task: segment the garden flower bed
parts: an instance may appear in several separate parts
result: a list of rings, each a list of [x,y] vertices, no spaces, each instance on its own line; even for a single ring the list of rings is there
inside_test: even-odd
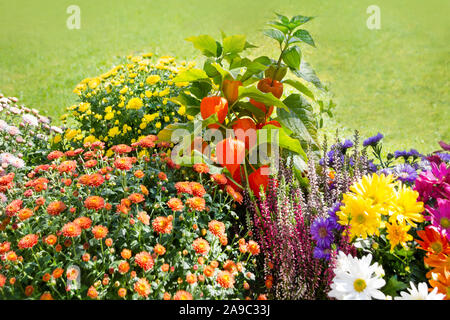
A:
[[[198,67],[192,62],[177,62],[171,57],[157,57],[149,53],[128,56],[106,73],[82,80],[73,91],[80,98],[62,117],[63,127],[54,126],[36,110],[20,106],[16,98],[0,96],[0,298],[5,299],[134,299],[182,300],[191,299],[274,299],[403,300],[422,299],[441,300],[450,298],[450,146],[441,141],[439,151],[425,156],[415,149],[384,155],[382,133],[362,140],[357,131],[352,138],[335,137],[332,146],[322,134],[325,118],[332,115],[334,104],[326,88],[302,55],[301,45],[315,46],[314,39],[303,25],[313,18],[299,15],[289,18],[278,14],[264,33],[280,47],[280,55],[274,59],[266,56],[252,58],[246,53],[254,47],[243,35],[222,36],[220,41],[206,34],[187,38],[204,56],[203,66]]]

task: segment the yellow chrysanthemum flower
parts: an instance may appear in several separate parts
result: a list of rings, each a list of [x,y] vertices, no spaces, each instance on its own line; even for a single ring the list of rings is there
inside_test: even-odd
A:
[[[417,226],[415,222],[420,223],[425,220],[422,214],[424,210],[424,206],[423,202],[417,201],[419,196],[418,192],[413,190],[409,187],[403,184],[402,184],[394,195],[393,202],[393,207],[394,209],[391,213],[389,220],[391,222],[396,221],[400,223],[407,223],[414,227]]]
[[[385,176],[384,174],[379,175],[374,172],[371,176],[367,175],[363,177],[359,181],[355,183],[350,187],[350,191],[366,199],[372,200],[372,205],[376,206],[379,211],[384,214],[388,214],[390,209],[390,202],[395,197],[395,192],[394,175]]]
[[[86,102],[84,103],[80,103],[78,107],[78,111],[82,113],[83,113],[90,109],[91,105],[90,103]]]
[[[111,137],[115,137],[116,135],[120,134],[120,131],[118,127],[114,127],[112,128],[108,131],[108,135]]]
[[[100,78],[93,78],[89,80],[88,85],[91,89],[95,89],[100,83]]]
[[[155,126],[157,129],[161,128],[161,122],[157,122],[155,125]]]
[[[180,108],[178,110],[178,114],[182,116],[185,115],[186,111],[186,107],[184,106],[180,106]]]
[[[349,193],[343,195],[343,205],[337,213],[339,220],[339,224],[344,225],[349,225],[349,236],[351,241],[355,237],[365,238],[372,235],[379,235],[379,229],[381,226],[381,215],[372,204],[372,200],[363,198],[362,196]]]
[[[394,220],[392,224],[386,223],[387,236],[385,237],[389,240],[391,247],[391,252],[393,251],[395,247],[399,244],[403,246],[401,247],[407,248],[406,242],[409,241],[413,240],[413,239],[412,235],[408,234],[408,230],[412,227],[409,225],[407,225],[403,223],[397,224],[398,223]]]
[[[58,135],[55,135],[53,139],[53,143],[56,144],[62,141],[62,136],[60,134],[56,134]]]
[[[114,113],[112,112],[110,112],[106,114],[104,118],[106,120],[110,120],[114,118]]]
[[[126,106],[126,109],[132,109],[136,110],[140,109],[143,105],[143,103],[141,99],[136,97],[129,100]]]
[[[153,85],[159,82],[160,80],[161,79],[159,75],[151,75],[146,78],[146,83],[150,85]]]
[[[92,143],[96,141],[97,141],[96,137],[92,135],[87,136],[84,140],[83,143]]]

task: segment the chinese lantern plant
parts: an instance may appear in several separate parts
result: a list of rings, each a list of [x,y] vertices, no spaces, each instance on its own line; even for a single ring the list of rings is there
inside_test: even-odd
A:
[[[299,15],[291,18],[277,14],[277,20],[269,22],[264,34],[277,42],[281,53],[276,60],[264,55],[253,59],[246,56],[244,52],[256,46],[249,43],[244,35],[236,35],[228,36],[222,32],[222,39],[219,41],[208,35],[193,36],[185,40],[192,42],[195,48],[199,49],[205,57],[203,68],[192,68],[179,73],[172,81],[176,82],[190,82],[189,90],[183,91],[173,100],[185,108],[187,114],[204,123],[195,132],[193,123],[171,124],[163,129],[158,136],[160,139],[178,143],[180,136],[174,141],[174,132],[179,129],[183,129],[182,140],[191,139],[185,145],[191,145],[192,140],[207,129],[219,130],[222,138],[212,139],[217,134],[209,134],[201,141],[207,143],[211,148],[213,155],[200,155],[197,149],[194,155],[189,150],[183,149],[183,156],[187,156],[190,160],[206,162],[220,171],[222,166],[215,166],[217,147],[223,139],[235,138],[245,142],[245,156],[240,158],[248,164],[249,153],[257,151],[263,145],[277,144],[286,151],[287,156],[294,157],[296,172],[299,176],[306,161],[305,149],[318,150],[317,131],[323,124],[322,114],[327,113],[331,116],[332,101],[326,102],[318,98],[326,95],[326,90],[309,64],[303,61],[300,44],[316,46],[309,32],[300,27],[313,18]],[[267,162],[259,161],[243,168],[247,177]],[[240,164],[234,162],[229,165],[220,164],[227,169],[231,180]],[[250,139],[244,134],[250,129],[255,131],[255,139]],[[260,135],[262,128],[268,134]],[[236,134],[239,129],[243,135]]]

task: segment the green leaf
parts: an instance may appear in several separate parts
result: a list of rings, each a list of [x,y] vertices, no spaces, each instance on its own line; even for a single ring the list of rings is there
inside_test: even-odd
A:
[[[204,55],[209,56],[217,56],[217,45],[216,40],[212,37],[208,35],[202,35],[198,36],[192,36],[186,39],[186,41],[192,42],[195,48],[201,51]]]
[[[244,35],[232,35],[234,36],[229,36],[224,38],[223,41],[223,53],[224,55],[230,53],[237,53],[241,52],[245,49],[246,41],[246,36]]]
[[[301,61],[301,51],[299,47],[297,46],[292,46],[285,50],[282,57],[282,58],[286,65],[295,70],[299,69]]]
[[[275,13],[279,19],[280,19],[281,23],[286,24],[288,24],[290,20],[285,16],[277,13]]]
[[[314,95],[304,84],[299,81],[290,79],[287,79],[283,81],[283,83],[288,84],[295,88],[307,96],[314,100]]]
[[[406,284],[402,282],[397,280],[397,276],[395,275],[394,275],[387,281],[386,285],[382,288],[381,289],[382,292],[393,297],[398,296],[398,291],[408,288]]]
[[[314,47],[315,47],[315,44],[313,39],[312,38],[312,37],[308,31],[303,29],[298,29],[300,30],[295,31],[293,35],[293,36],[310,45]]]
[[[168,142],[172,142],[173,138],[172,136],[175,131],[178,130],[185,130],[188,132],[193,132],[193,124],[192,122],[188,122],[186,123],[176,123],[170,124],[160,131],[157,136],[160,141]]]
[[[193,68],[188,70],[183,71],[176,76],[173,80],[175,82],[191,82],[202,79],[208,79],[208,75],[207,74],[204,70],[200,69]]]
[[[296,138],[305,146],[310,144],[317,149],[319,145],[317,141],[317,129],[312,108],[308,101],[299,94],[292,94],[283,101],[290,111],[290,114],[284,110],[278,110],[277,113],[279,121],[281,124],[291,130]]]
[[[280,31],[284,34],[287,34],[289,32],[289,28],[281,23],[276,21],[272,22],[269,22],[268,25],[274,28],[279,30]]]
[[[234,107],[238,113],[242,116],[246,115],[249,116],[255,115],[257,117],[264,117],[265,113],[260,109],[255,106],[249,102],[240,101],[239,100]]]
[[[277,145],[282,148],[292,151],[306,159],[306,154],[303,149],[300,143],[297,139],[292,138],[286,133],[284,129],[273,125],[266,125],[261,129],[257,131],[258,135],[257,140],[257,144],[251,149],[250,153],[254,151],[254,149],[258,147],[262,144]]]
[[[306,16],[299,15],[292,17],[290,21],[291,23],[295,23],[299,25],[298,26],[307,22],[313,19],[315,17],[308,17]]]
[[[267,29],[263,31],[264,34],[269,37],[277,41],[281,44],[284,41],[285,37],[284,33],[279,30],[275,29]]]
[[[295,75],[305,80],[314,84],[318,89],[323,90],[325,89],[319,78],[317,76],[310,64],[302,60],[300,66],[300,70],[291,70]]]
[[[241,86],[238,90],[238,98],[239,100],[245,97],[247,97],[255,100],[256,101],[264,103],[266,105],[271,106],[275,106],[285,110],[288,112],[288,108],[286,106],[282,101],[278,99],[271,93],[264,93],[259,90],[255,87],[245,87]]]

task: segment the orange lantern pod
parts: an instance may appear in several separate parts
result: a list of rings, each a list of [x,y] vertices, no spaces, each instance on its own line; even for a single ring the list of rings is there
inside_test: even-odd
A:
[[[237,100],[238,96],[238,92],[239,86],[242,86],[242,82],[237,80],[230,80],[228,79],[223,81],[222,88],[225,97],[231,105],[233,103]]]
[[[242,141],[235,138],[228,138],[219,142],[216,146],[216,162],[227,168],[229,172],[233,175],[240,165],[244,161],[245,155],[245,143]]]
[[[208,118],[213,114],[217,114],[219,123],[223,123],[225,119],[228,112],[228,102],[225,98],[218,96],[214,96],[210,97],[205,97],[201,102],[200,109],[201,115],[204,120]],[[218,125],[210,125],[209,128],[218,128]]]
[[[259,168],[252,173],[248,176],[250,190],[251,189],[255,195],[259,198],[260,191],[260,187],[262,184],[264,191],[264,193],[267,189],[267,188],[269,181],[269,175],[265,175],[261,173],[264,168],[268,168],[266,170],[270,167],[266,165],[264,165]]]
[[[247,149],[251,149],[251,147],[253,147],[256,142],[256,130],[257,128],[255,122],[250,118],[242,118],[237,120],[233,126],[233,128],[236,138],[240,140],[245,142],[245,145]]]
[[[280,82],[276,80],[273,80],[269,78],[264,78],[258,82],[257,87],[259,90],[265,93],[271,92],[275,97],[279,99],[282,95],[283,91],[283,83]]]

